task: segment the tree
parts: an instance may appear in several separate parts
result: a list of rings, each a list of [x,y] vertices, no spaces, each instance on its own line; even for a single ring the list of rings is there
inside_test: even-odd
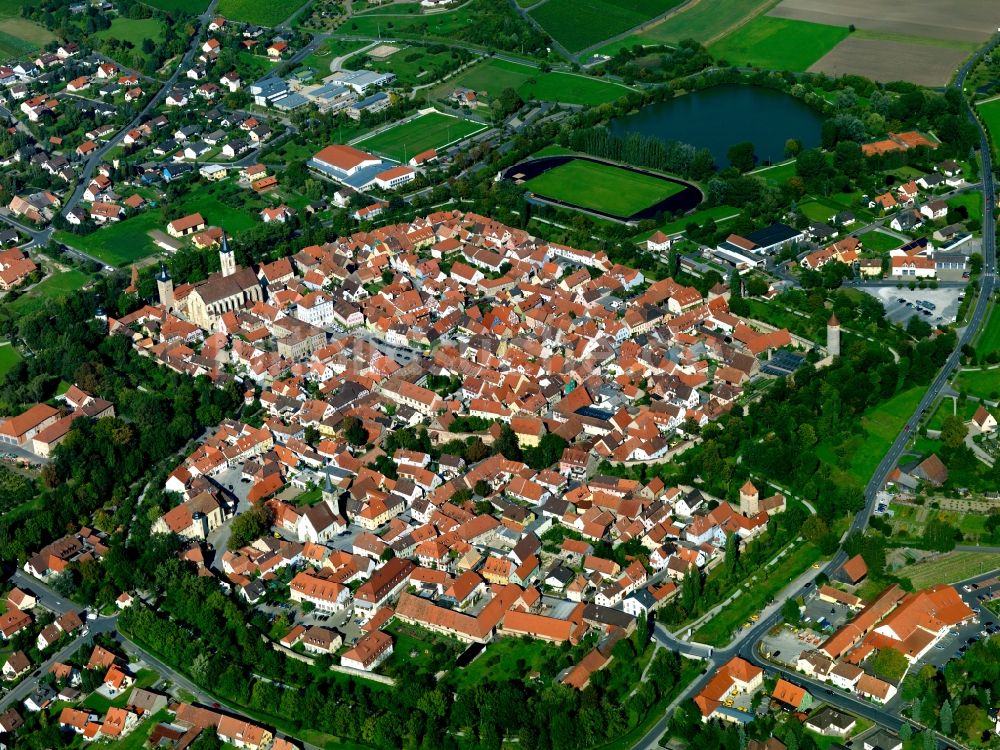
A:
[[[749,278],[746,283],[746,291],[749,296],[758,297],[765,295],[768,291],[768,283],[764,278],[755,275]]]
[[[346,417],[343,423],[343,430],[345,437],[350,444],[356,446],[362,446],[366,444],[368,440],[368,432],[364,427],[362,421],[356,417]]]
[[[871,663],[872,671],[879,677],[894,682],[898,682],[904,674],[908,666],[908,662],[905,656],[900,652],[893,648],[883,648],[878,650]]]
[[[954,712],[954,722],[956,731],[969,742],[974,741],[980,734],[982,727],[988,724],[986,713],[982,708],[971,704],[961,704]]]
[[[950,735],[953,727],[953,711],[950,700],[945,700],[941,708],[938,719],[942,734]]]
[[[799,606],[795,599],[789,598],[782,605],[781,611],[783,619],[788,623],[794,626],[800,622],[801,614]]]
[[[482,497],[485,497],[490,494],[490,485],[484,480],[478,480],[475,484],[474,489],[474,493]]]
[[[321,438],[321,434],[317,428],[311,425],[305,427],[303,437],[305,442],[314,448]]]
[[[726,535],[725,554],[725,568],[728,575],[732,576],[736,571],[739,560],[739,543],[735,533],[731,532]]]
[[[730,164],[736,168],[742,173],[749,172],[754,168],[755,162],[755,145],[751,142],[740,142],[729,147],[727,154]]]
[[[521,460],[521,451],[516,434],[508,424],[504,424],[501,428],[500,433],[493,445],[493,451],[494,455],[499,454],[510,460],[517,461]]]
[[[968,427],[961,418],[956,415],[949,415],[942,421],[941,440],[945,446],[952,449],[956,448],[963,444],[968,433]]]
[[[828,533],[829,529],[825,521],[817,515],[811,515],[805,521],[802,526],[802,534],[808,540],[814,543],[818,543],[822,537]]]
[[[256,505],[247,511],[239,515],[231,522],[230,537],[227,544],[228,550],[237,550],[266,534],[272,523],[265,505]]]

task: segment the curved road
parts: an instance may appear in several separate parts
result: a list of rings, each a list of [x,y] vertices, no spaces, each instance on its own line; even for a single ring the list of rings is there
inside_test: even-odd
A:
[[[962,331],[951,354],[926,391],[918,406],[876,469],[865,489],[865,506],[854,519],[844,538],[867,527],[875,506],[876,495],[899,460],[922,416],[940,394],[960,365],[961,350],[984,324],[991,299],[997,287],[996,244],[996,192],[990,148],[985,131],[966,100],[966,114],[979,130],[982,165],[984,205],[982,248],[984,262],[976,305],[968,324]],[[780,603],[805,594],[812,584],[812,579],[822,572],[829,576],[847,559],[842,547],[821,570],[812,570],[808,582],[783,592],[752,627],[739,633],[731,644],[722,649],[712,649],[702,645],[680,641],[657,623],[653,638],[661,645],[690,657],[708,660],[708,671],[684,690],[666,711],[664,716],[634,747],[638,750],[653,750],[659,747],[659,739],[666,731],[670,715],[676,706],[699,691],[719,666],[736,655],[801,682],[803,678],[762,661],[756,654],[756,646],[764,635],[781,620]],[[818,697],[857,713],[893,730],[897,730],[904,721],[888,710],[858,700],[849,695],[810,683],[810,691]],[[953,85],[961,90],[969,72],[1000,40],[996,35],[960,68]]]

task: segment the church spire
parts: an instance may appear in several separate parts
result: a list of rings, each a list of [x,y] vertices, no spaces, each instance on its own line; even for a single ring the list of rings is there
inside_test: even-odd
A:
[[[229,246],[226,232],[223,229],[222,242],[219,254],[220,255],[221,271],[222,276],[227,277],[233,275],[236,271],[235,255]]]

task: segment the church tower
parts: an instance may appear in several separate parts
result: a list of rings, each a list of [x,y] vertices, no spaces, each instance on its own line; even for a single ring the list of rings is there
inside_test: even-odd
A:
[[[173,309],[174,303],[174,291],[172,279],[169,274],[164,264],[161,263],[161,269],[156,278],[159,300],[160,304],[164,306],[169,311]]]
[[[331,480],[329,465],[324,470],[325,479],[322,491],[322,499],[331,505],[331,507],[336,508],[337,497]]]
[[[827,350],[830,357],[835,357],[840,356],[841,350],[840,342],[841,336],[841,331],[839,322],[835,314],[833,314],[827,324]]]
[[[221,269],[221,275],[225,277],[233,275],[236,271],[236,267],[235,254],[228,245],[227,235],[224,230],[222,237],[222,243],[220,251]]]

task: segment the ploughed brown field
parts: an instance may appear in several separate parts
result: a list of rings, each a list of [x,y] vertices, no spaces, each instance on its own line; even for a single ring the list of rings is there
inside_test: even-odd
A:
[[[865,39],[853,35],[848,37],[810,67],[808,71],[837,75],[854,74],[885,82],[901,80],[931,87],[946,85],[955,71],[969,53],[961,49],[877,39]]]
[[[984,42],[1000,25],[1000,6],[991,0],[844,0],[784,0],[768,14],[783,18],[842,26],[853,24],[858,29],[934,39],[973,42]]]

